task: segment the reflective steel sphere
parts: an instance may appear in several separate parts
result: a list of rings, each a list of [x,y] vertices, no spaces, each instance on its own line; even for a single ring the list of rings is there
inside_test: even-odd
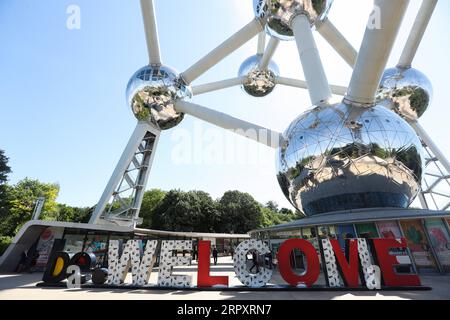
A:
[[[274,89],[276,85],[276,79],[279,75],[279,70],[277,65],[271,60],[268,67],[266,70],[261,70],[259,67],[259,62],[262,57],[261,55],[256,55],[248,58],[243,62],[240,68],[238,73],[239,77],[248,77],[247,81],[242,87],[245,92],[254,97],[262,97],[266,96],[271,93]]]
[[[431,101],[433,92],[431,83],[425,75],[416,69],[410,68],[406,69],[398,68],[392,68],[385,71],[381,83],[377,96],[378,101],[408,120],[416,120],[424,114],[428,107]]]
[[[278,166],[278,180],[285,195],[294,206],[308,216],[327,212],[363,208],[390,207],[407,208],[418,194],[421,183],[424,160],[422,146],[416,134],[406,121],[380,104],[368,109],[341,103],[334,105],[318,107],[306,112],[297,118],[284,133],[285,143],[279,147],[277,160]]]
[[[180,80],[178,72],[166,66],[145,66],[136,72],[129,81],[127,88],[127,101],[137,119],[148,121],[152,123],[162,130],[169,129],[177,125],[182,121],[184,114],[178,113],[175,109],[174,104],[175,100],[182,99],[191,95],[190,88],[184,84],[183,80]]]
[[[292,40],[294,36],[290,24],[292,19],[299,13],[305,13],[313,26],[316,22],[321,21],[325,18],[331,6],[333,0],[254,0],[253,4],[254,8],[255,16],[260,18],[267,19],[266,30],[268,34],[281,40]]]

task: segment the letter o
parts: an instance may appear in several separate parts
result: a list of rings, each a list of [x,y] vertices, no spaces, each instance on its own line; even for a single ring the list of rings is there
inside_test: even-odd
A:
[[[292,286],[296,286],[300,283],[305,283],[307,287],[311,287],[318,279],[320,272],[320,263],[315,247],[309,242],[302,239],[288,239],[280,246],[277,257],[278,257],[279,271],[283,279]],[[294,249],[298,249],[305,254],[307,262],[307,268],[304,274],[300,275],[296,274],[292,269],[290,263],[290,255]]]

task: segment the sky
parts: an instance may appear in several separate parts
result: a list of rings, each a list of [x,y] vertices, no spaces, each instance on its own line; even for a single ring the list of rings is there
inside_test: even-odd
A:
[[[20,0],[0,0],[0,147],[10,159],[10,184],[27,177],[60,184],[59,202],[75,206],[92,206],[97,202],[136,124],[135,119],[125,102],[125,87],[134,72],[148,63],[143,24],[138,0]],[[203,190],[218,198],[227,190],[247,191],[262,203],[273,200],[281,206],[290,207],[276,181],[275,151],[186,115],[180,126],[162,133],[147,188]],[[163,63],[182,72],[240,28],[253,19],[252,0],[155,0]],[[413,65],[429,77],[434,87],[434,97],[432,105],[420,122],[444,153],[450,155],[450,140],[448,136],[448,102],[450,63],[450,1],[440,0]],[[301,113],[312,106],[306,90],[278,86],[267,98],[252,98],[238,87],[194,97],[194,102],[268,128],[282,132]],[[373,0],[335,0],[328,17],[355,47],[359,49]],[[235,77],[242,62],[256,52],[257,41],[256,37],[195,81],[194,85]],[[352,70],[315,31],[315,37],[330,84],[348,86]],[[295,42],[282,42],[274,57],[282,76],[304,79]],[[387,67],[396,65],[421,1],[412,0]],[[80,7],[80,29],[67,29],[67,9],[71,4]]]

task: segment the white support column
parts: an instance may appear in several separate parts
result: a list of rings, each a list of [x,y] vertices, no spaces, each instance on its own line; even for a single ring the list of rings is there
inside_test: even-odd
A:
[[[312,104],[315,105],[330,99],[332,95],[320,57],[312,32],[309,20],[306,15],[300,14],[295,17],[292,22],[292,27],[296,41],[302,65]]]
[[[263,30],[262,22],[258,19],[254,19],[248,24],[204,57],[180,75],[187,84],[191,83],[230,54],[239,48]]]
[[[100,218],[111,198],[113,194],[125,173],[145,135],[149,132],[153,133],[158,137],[160,132],[144,121],[139,121],[124,151],[121,156],[111,177],[90,219],[89,223],[94,224],[98,223]]]
[[[259,55],[263,55],[265,50],[266,38],[266,34],[265,30],[264,30],[259,33],[258,37],[257,54]]]
[[[236,78],[228,79],[211,83],[204,84],[195,86],[192,87],[192,90],[193,96],[201,95],[202,94],[219,90],[227,88],[244,84],[247,80],[247,77],[238,77]]]
[[[276,83],[282,85],[284,85],[292,87],[304,89],[308,89],[307,81],[295,79],[283,77],[277,77],[276,79]],[[333,85],[329,85],[330,88],[332,93],[336,95],[344,96],[345,95],[347,91],[347,87],[343,86]]]
[[[351,103],[372,105],[375,101],[375,95],[378,88],[389,57],[409,2],[409,0],[375,0],[374,10],[369,20],[355,66],[351,81],[345,99]]]
[[[422,127],[418,122],[415,122],[411,121],[410,124],[413,127],[417,134],[427,146],[433,153],[435,156],[443,166],[448,173],[450,173],[450,163],[447,159],[447,158],[441,151],[433,141],[432,139]]]
[[[413,60],[416,54],[418,49],[433,13],[437,4],[438,0],[423,0],[423,1],[411,31],[397,66],[401,68],[410,68]]]
[[[263,70],[267,69],[268,66],[280,42],[280,40],[274,37],[271,37],[263,55],[260,61],[259,66],[260,69]]]
[[[354,48],[348,41],[330,21],[327,18],[317,26],[317,30],[322,36],[335,50],[346,62],[352,69],[355,65],[357,57],[357,52]]]
[[[161,63],[160,51],[156,19],[153,0],[141,0],[141,8],[144,22],[144,26],[149,58],[149,65],[160,65]]]
[[[283,140],[281,133],[259,126],[214,110],[195,104],[180,100],[176,102],[175,107],[177,111],[193,116],[199,119],[248,138],[270,147],[273,148],[277,148]]]

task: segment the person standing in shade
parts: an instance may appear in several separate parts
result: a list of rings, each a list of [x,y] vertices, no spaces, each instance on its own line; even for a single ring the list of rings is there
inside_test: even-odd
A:
[[[254,250],[252,253],[252,260],[253,264],[251,268],[250,267],[250,272],[252,272],[253,268],[257,267],[256,268],[256,273],[259,273],[259,269],[258,256],[256,251]]]
[[[214,261],[214,265],[217,265],[218,253],[218,251],[216,247],[214,246],[212,253]]]
[[[197,246],[194,246],[193,253],[193,259],[194,261],[197,260],[198,252]]]

